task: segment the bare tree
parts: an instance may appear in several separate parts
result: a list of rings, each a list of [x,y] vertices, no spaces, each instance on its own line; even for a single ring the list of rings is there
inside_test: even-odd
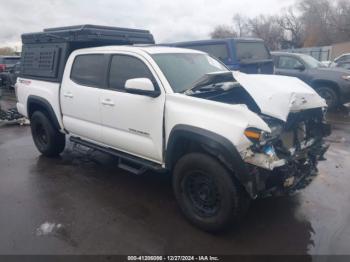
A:
[[[277,18],[273,16],[263,16],[263,15],[250,19],[247,18],[236,13],[233,18],[233,28],[224,25],[218,26],[214,30],[211,34],[210,33],[211,38],[217,38],[240,37],[255,37],[262,38],[270,49],[275,50],[281,48],[281,43],[283,39],[283,31],[277,22]]]
[[[300,17],[296,14],[295,9],[294,7],[289,7],[289,8],[285,10],[283,14],[279,17],[278,17],[276,21],[279,25],[284,31],[284,43],[285,47],[290,48],[298,48],[303,47],[304,42],[305,38],[305,29],[302,22],[301,23]]]
[[[328,45],[339,42],[350,41],[350,0],[299,0],[296,4],[284,10],[280,16],[271,16],[261,15],[250,18],[237,14],[233,15],[232,27],[222,25],[215,28],[211,35],[212,38],[233,37],[238,36],[240,37],[249,36],[262,38],[270,49],[274,50],[282,48],[293,48]]]
[[[245,37],[250,35],[250,30],[248,22],[248,18],[239,14],[235,14],[233,17],[233,26],[235,30],[237,33],[238,37]]]
[[[0,55],[14,55],[15,53],[15,49],[11,47],[1,47],[0,50]]]
[[[237,37],[237,33],[230,27],[225,25],[220,25],[216,27],[215,28],[210,34],[211,38],[214,39],[224,38]]]
[[[304,42],[304,46],[328,45],[332,43],[334,38],[334,33],[331,26],[330,22],[332,14],[334,8],[329,0],[303,0],[299,2],[298,7],[301,13],[300,19],[305,29],[306,33],[306,37]]]
[[[272,50],[277,50],[281,48],[281,43],[283,42],[284,36],[284,32],[283,30],[277,22],[278,17],[272,16],[267,16],[261,15],[251,19],[250,18],[248,22],[250,27],[251,33],[252,36],[256,37],[261,38],[264,40],[266,45]]]
[[[341,41],[346,41],[350,40],[350,2],[345,0],[340,0],[336,6],[334,7],[330,16],[330,22],[329,20],[330,27],[332,30],[332,32],[336,34],[334,37],[334,41],[338,42]]]

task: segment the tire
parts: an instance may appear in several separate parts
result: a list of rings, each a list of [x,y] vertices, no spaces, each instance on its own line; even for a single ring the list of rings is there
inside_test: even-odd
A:
[[[65,146],[65,135],[59,132],[53,125],[49,119],[46,114],[40,111],[35,111],[30,119],[32,136],[35,144],[38,150],[45,156],[49,157],[53,157],[57,156],[64,150]]]
[[[218,160],[206,154],[200,153],[191,153],[182,157],[177,163],[174,169],[173,176],[173,188],[177,202],[186,218],[194,225],[208,232],[219,232],[223,230],[234,223],[238,223],[248,209],[250,200],[245,192],[228,171]]]
[[[337,107],[339,104],[339,98],[335,90],[329,87],[320,87],[316,89],[317,93],[323,98],[325,99],[329,109],[333,109]]]

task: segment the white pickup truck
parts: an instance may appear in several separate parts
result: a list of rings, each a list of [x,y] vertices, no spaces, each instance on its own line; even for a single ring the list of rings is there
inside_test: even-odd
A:
[[[50,157],[60,154],[65,148],[66,135],[76,143],[117,156],[121,167],[139,175],[146,170],[167,171],[172,174],[174,192],[182,212],[193,224],[207,231],[218,231],[232,223],[236,223],[246,210],[249,200],[270,195],[290,193],[307,185],[316,174],[317,164],[327,149],[323,138],[331,133],[324,117],[326,103],[313,89],[297,79],[283,76],[251,75],[230,71],[220,62],[205,53],[194,50],[154,46],[106,46],[74,50],[67,60],[61,83],[20,76],[16,85],[18,111],[30,119],[33,138],[36,146],[43,155]]]

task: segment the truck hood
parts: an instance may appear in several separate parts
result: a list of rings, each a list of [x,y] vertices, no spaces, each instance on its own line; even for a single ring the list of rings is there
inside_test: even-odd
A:
[[[254,75],[242,73],[237,71],[232,72],[233,77],[249,94],[254,100],[262,113],[279,119],[283,121],[286,121],[290,112],[297,112],[313,108],[327,107],[325,100],[318,95],[312,88],[297,78],[293,77],[274,75],[266,75],[256,74]]]

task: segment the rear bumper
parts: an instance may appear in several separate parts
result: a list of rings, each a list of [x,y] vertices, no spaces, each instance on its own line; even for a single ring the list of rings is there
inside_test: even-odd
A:
[[[350,82],[348,81],[346,81],[346,83],[340,87],[340,92],[339,97],[340,101],[342,104],[350,102]]]
[[[340,101],[342,104],[350,102],[350,89],[349,92],[345,93],[343,93],[340,97]]]

